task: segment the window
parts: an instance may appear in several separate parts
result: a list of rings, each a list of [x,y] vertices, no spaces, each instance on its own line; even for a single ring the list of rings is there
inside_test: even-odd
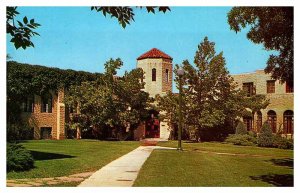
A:
[[[250,83],[243,83],[243,89],[247,94],[248,97],[254,95],[255,94],[254,89],[254,87],[253,82],[248,82]]]
[[[267,93],[275,93],[275,80],[268,80],[267,83]]]
[[[156,69],[154,67],[152,70],[152,81],[156,81]]]
[[[41,97],[41,112],[52,113],[52,96],[50,93]]]
[[[52,133],[51,135],[52,129],[52,127],[41,127],[41,136],[40,134],[41,139],[52,139]]]
[[[284,117],[284,134],[292,134],[293,132],[294,122],[293,111],[289,110],[285,111],[283,115]]]
[[[293,82],[286,82],[286,93],[293,93],[294,92],[293,87]]]
[[[166,82],[169,82],[169,70],[167,68],[165,73],[166,75]]]
[[[22,108],[23,112],[34,112],[34,96],[32,96],[24,98],[22,105]]]
[[[270,125],[272,129],[273,133],[276,133],[277,116],[275,111],[271,110],[270,111],[269,110],[267,114],[268,118],[268,122]]]
[[[248,131],[252,130],[252,117],[248,116],[250,117],[246,116],[248,117],[243,117],[244,124],[245,124]]]

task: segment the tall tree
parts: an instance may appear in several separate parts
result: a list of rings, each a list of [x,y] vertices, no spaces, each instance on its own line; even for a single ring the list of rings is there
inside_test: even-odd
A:
[[[279,54],[273,54],[269,57],[265,71],[267,73],[271,73],[273,78],[281,81],[286,82],[293,83],[294,69],[293,71],[294,63],[294,11],[293,7],[233,7],[228,14],[228,22],[230,26],[230,29],[236,32],[241,32],[241,28],[245,28],[250,25],[250,29],[246,37],[256,44],[263,44],[266,50],[274,50],[279,52]]]
[[[183,69],[186,71],[182,78],[183,80],[183,109],[185,130],[195,129],[198,138],[208,134],[214,139],[223,139],[230,132],[234,132],[234,121],[239,117],[243,116],[247,107],[254,111],[264,108],[265,96],[259,96],[247,97],[245,92],[237,88],[237,84],[236,84],[226,68],[226,63],[222,52],[216,55],[215,48],[215,44],[209,41],[206,36],[199,46],[194,58],[194,63],[190,64],[188,60],[183,61]],[[170,93],[165,96],[157,98],[160,109],[166,112],[166,116],[168,116],[170,125],[178,123],[178,95]],[[178,77],[177,75],[175,81],[178,87]],[[175,68],[175,73],[179,67],[177,64]]]

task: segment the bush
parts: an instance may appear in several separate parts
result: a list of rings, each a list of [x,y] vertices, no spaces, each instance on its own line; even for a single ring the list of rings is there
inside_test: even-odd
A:
[[[7,172],[14,171],[23,171],[28,170],[34,167],[34,160],[30,152],[31,151],[26,150],[24,147],[19,144],[12,143],[8,143],[7,146]]]
[[[270,126],[266,121],[261,128],[261,132],[258,136],[258,142],[257,140],[258,146],[263,147],[273,147],[273,139],[274,139],[271,127]]]
[[[235,134],[239,135],[243,135],[247,134],[247,132],[246,125],[242,122],[240,121],[237,126],[236,129],[236,130]]]
[[[13,142],[19,140],[29,140],[34,138],[34,132],[33,128],[29,127],[27,124],[19,123],[9,124],[8,122],[7,127],[7,141],[9,142]]]
[[[273,147],[279,148],[282,149],[293,149],[293,140],[284,138],[280,136],[276,135],[275,137],[274,135],[273,142]]]
[[[255,137],[245,134],[246,135],[235,134],[233,135],[229,135],[225,141],[225,142],[234,144],[234,145],[251,146],[252,146],[256,145],[256,141],[257,141]]]

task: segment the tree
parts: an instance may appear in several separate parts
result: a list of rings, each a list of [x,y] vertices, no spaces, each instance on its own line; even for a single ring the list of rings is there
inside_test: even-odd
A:
[[[236,129],[236,130],[235,134],[240,135],[242,135],[247,134],[247,130],[245,124],[244,123],[240,121],[237,126]]]
[[[271,72],[272,78],[285,82],[293,83],[293,79],[294,73],[293,69],[294,67],[294,11],[293,7],[233,7],[228,14],[228,22],[230,26],[230,29],[236,32],[241,32],[241,28],[245,28],[250,25],[250,29],[246,37],[256,44],[262,44],[266,50],[273,50],[278,51],[278,55],[271,54],[267,62],[267,65],[265,69],[266,74]]]
[[[92,12],[94,10],[97,12],[102,12],[104,16],[109,15],[113,18],[116,18],[121,26],[126,29],[126,25],[130,24],[130,22],[134,21],[134,15],[135,15],[132,7],[125,6],[123,7],[114,7],[96,6],[92,6],[91,8]],[[154,6],[147,6],[146,8],[148,13],[152,12],[151,13],[155,14],[155,11],[158,10],[158,12],[162,12],[165,13],[166,11],[170,11],[170,8],[161,6],[160,7]],[[138,7],[141,9],[144,7]]]
[[[258,136],[258,146],[265,147],[272,147],[273,145],[273,137],[274,139],[273,135],[272,130],[268,122],[265,122],[262,127],[261,130],[260,134]]]
[[[34,36],[39,34],[33,30],[41,26],[33,20],[35,19],[29,19],[25,16],[22,21],[15,21],[15,17],[20,13],[17,11],[17,7],[7,7],[6,14],[6,22],[7,34],[11,34],[11,41],[14,45],[16,49],[22,47],[24,50],[28,47],[35,47],[31,39]],[[92,12],[94,10],[97,12],[102,12],[104,16],[109,15],[112,17],[117,19],[120,25],[124,28],[134,20],[134,15],[133,7],[123,6],[125,7],[114,7],[96,6],[91,7]],[[155,11],[161,12],[165,13],[166,11],[170,11],[170,8],[161,6],[160,7],[154,6],[146,6],[148,13],[155,13]],[[144,7],[138,7],[142,9]]]
[[[65,99],[65,102],[69,107],[78,108],[78,113],[75,118],[71,119],[71,125],[83,129],[91,126],[99,139],[104,139],[108,137],[115,137],[121,139],[125,139],[130,134],[132,138],[133,130],[147,117],[147,109],[149,98],[149,94],[141,90],[145,84],[140,81],[143,73],[141,69],[135,69],[129,72],[125,72],[124,77],[115,77],[116,70],[120,68],[123,63],[119,58],[115,60],[111,59],[105,65],[105,72],[102,77],[95,81],[84,82],[80,85],[71,86],[68,94]],[[126,134],[126,127],[130,132]]]
[[[255,97],[248,97],[242,90],[238,89],[236,84],[226,68],[226,63],[222,52],[216,55],[215,48],[215,44],[209,41],[206,36],[199,46],[194,58],[194,65],[190,64],[188,60],[183,61],[183,68],[186,72],[183,76],[183,106],[184,124],[186,129],[196,129],[197,139],[201,138],[207,140],[223,140],[230,133],[234,133],[235,122],[238,117],[242,117],[247,107],[248,108],[255,109],[266,108],[261,104],[265,101],[265,96]],[[178,108],[178,96],[170,93],[162,97],[157,97],[158,105],[160,109],[166,112],[166,116],[170,118],[169,124],[178,124],[178,118],[177,112]],[[175,81],[178,88],[178,76],[174,76],[176,77]],[[177,64],[174,71],[175,73],[179,67]]]
[[[30,20],[25,16],[22,21],[16,20],[15,22],[15,17],[20,13],[17,11],[17,7],[7,7],[6,16],[6,27],[7,31],[6,33],[11,35],[11,37],[12,37],[10,41],[14,44],[15,48],[17,49],[21,47],[25,49],[28,47],[34,47],[34,45],[31,39],[33,36],[38,35],[39,37],[39,34],[33,30],[39,27],[40,25],[33,20],[35,19],[30,19]]]

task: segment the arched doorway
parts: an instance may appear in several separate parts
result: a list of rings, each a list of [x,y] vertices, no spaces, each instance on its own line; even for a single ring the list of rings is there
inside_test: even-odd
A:
[[[260,132],[262,125],[262,114],[259,110],[257,113],[257,117],[256,126],[257,132]]]
[[[154,110],[149,110],[149,116],[146,122],[145,133],[145,137],[148,138],[159,138],[160,136],[160,122],[158,118],[158,116],[159,112]]]
[[[272,110],[270,110],[270,112],[269,110],[267,114],[268,118],[268,122],[270,125],[272,129],[273,133],[276,133],[277,117],[276,112]]]
[[[285,111],[283,115],[284,123],[284,134],[292,134],[293,132],[294,122],[293,111],[289,110]]]

